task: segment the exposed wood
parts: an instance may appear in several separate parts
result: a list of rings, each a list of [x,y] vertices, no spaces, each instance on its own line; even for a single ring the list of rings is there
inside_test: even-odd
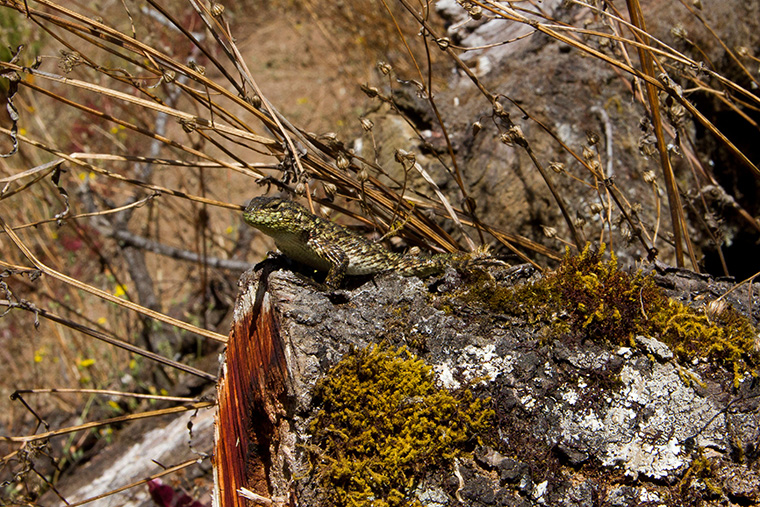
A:
[[[240,281],[241,291],[236,304],[235,314],[218,386],[218,409],[215,427],[215,443],[214,464],[216,505],[220,507],[240,507],[257,504],[242,497],[237,490],[244,488],[260,496],[271,498],[268,483],[268,471],[271,460],[270,448],[277,445],[277,422],[283,411],[281,401],[288,379],[287,367],[279,329],[278,317],[274,311],[267,285],[268,269],[244,273]]]

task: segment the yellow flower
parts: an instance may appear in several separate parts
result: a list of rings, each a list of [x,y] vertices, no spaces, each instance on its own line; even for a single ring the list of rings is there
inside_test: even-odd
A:
[[[114,296],[118,297],[122,297],[126,295],[126,288],[127,287],[122,284],[118,284],[115,289],[114,294]]]

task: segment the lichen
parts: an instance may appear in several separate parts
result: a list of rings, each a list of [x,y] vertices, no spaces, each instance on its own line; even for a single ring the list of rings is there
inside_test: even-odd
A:
[[[489,400],[476,399],[468,389],[452,392],[437,387],[431,368],[404,348],[397,349],[379,345],[346,355],[315,388],[315,400],[321,408],[311,424],[312,443],[310,447],[317,474],[331,502],[336,505],[389,507],[420,504],[412,494],[419,479],[429,469],[444,466],[473,447],[482,433],[487,429],[494,412],[487,407]]]
[[[619,269],[615,255],[608,261],[603,260],[604,248],[594,252],[588,245],[581,254],[574,256],[567,254],[558,269],[535,283],[512,287],[501,286],[486,276],[474,274],[472,282],[458,297],[485,305],[493,312],[524,316],[530,323],[548,322],[552,330],[551,336],[590,338],[620,346],[635,346],[634,338],[638,335],[650,336],[667,344],[682,362],[688,363],[695,358],[705,358],[734,372],[735,385],[748,372],[757,377],[760,356],[754,345],[758,332],[748,319],[729,305],[718,314],[711,317],[703,310],[691,307],[668,298],[656,284],[653,277],[639,272],[631,274]]]

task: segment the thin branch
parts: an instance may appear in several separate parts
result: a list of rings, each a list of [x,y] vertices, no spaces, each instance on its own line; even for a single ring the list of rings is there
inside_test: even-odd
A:
[[[251,268],[252,264],[243,260],[216,258],[218,257],[203,257],[195,252],[170,246],[136,235],[125,230],[115,229],[111,229],[108,234],[119,241],[134,247],[168,257],[176,259],[204,265],[213,268],[222,269],[239,272],[243,272]]]
[[[33,435],[9,437],[5,436],[0,436],[0,441],[13,442],[20,442],[24,443],[48,439],[53,437],[119,423],[167,415],[206,408],[215,406],[215,402],[207,401],[203,401],[182,406],[126,415],[59,429]]]
[[[162,356],[108,335],[100,331],[88,327],[57,315],[44,309],[32,305],[27,302],[16,303],[8,300],[0,299],[0,306],[5,306],[9,308],[19,308],[31,312],[35,314],[35,318],[40,316],[47,319],[60,324],[109,344],[167,366],[205,379],[211,381],[216,381],[216,376],[214,375]]]
[[[138,486],[144,484],[146,484],[152,480],[171,474],[188,467],[199,462],[199,458],[195,458],[168,468],[158,473],[152,475],[147,478],[132,483],[110,491],[106,493],[99,495],[69,505],[66,507],[76,507],[90,503]]]
[[[118,391],[114,390],[92,389],[56,388],[45,388],[41,389],[19,389],[10,395],[12,399],[16,394],[96,394],[108,396],[127,397],[132,398],[156,400],[157,401],[171,401],[196,403],[204,400],[196,398],[157,395]]]
[[[151,318],[193,333],[226,344],[227,337],[209,330],[203,329],[171,317],[162,313],[154,311],[132,302],[118,297],[68,276],[49,267],[40,261],[7,224],[4,219],[0,216],[0,225],[12,241],[32,263],[42,272],[58,280],[101,298]]]

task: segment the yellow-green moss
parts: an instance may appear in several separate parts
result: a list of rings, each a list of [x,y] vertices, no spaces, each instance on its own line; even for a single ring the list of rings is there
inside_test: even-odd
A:
[[[534,283],[513,288],[501,286],[484,277],[469,286],[466,292],[460,295],[469,301],[484,303],[491,311],[527,316],[531,322],[550,321],[554,335],[576,334],[618,345],[634,345],[633,338],[637,335],[651,336],[667,343],[682,361],[689,361],[696,357],[705,357],[734,371],[736,383],[747,371],[756,376],[760,356],[753,346],[758,332],[749,320],[730,306],[710,319],[705,312],[669,299],[656,285],[652,277],[640,273],[632,274],[619,270],[615,256],[607,262],[602,259],[604,248],[594,253],[588,246],[581,254],[574,256],[567,254],[557,271]]]
[[[436,387],[431,368],[404,348],[394,349],[380,345],[349,354],[329,372],[316,388],[314,400],[322,406],[311,426],[313,441],[312,451],[317,473],[332,502],[337,505],[386,507],[418,504],[412,493],[420,476],[431,467],[442,466],[464,452],[477,441],[479,434],[486,430],[494,413],[486,407],[487,401],[475,399],[469,389],[453,393]]]
[[[679,482],[679,487],[683,495],[692,486],[692,482],[696,480],[701,480],[709,492],[713,495],[719,497],[724,496],[720,483],[716,479],[713,469],[713,460],[706,457],[703,448],[699,448],[684,476]]]

